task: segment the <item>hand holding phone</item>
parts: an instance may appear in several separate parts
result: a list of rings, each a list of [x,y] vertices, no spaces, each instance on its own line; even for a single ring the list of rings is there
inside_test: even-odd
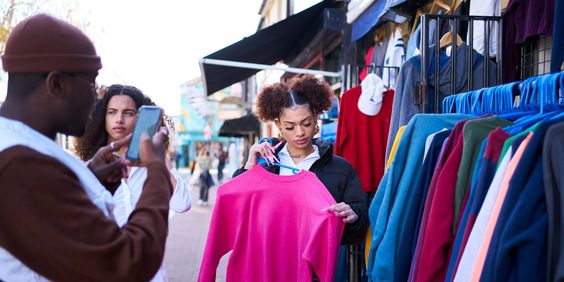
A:
[[[140,154],[139,155],[140,148],[141,136],[144,132],[150,137],[152,137],[160,127],[162,120],[162,108],[155,106],[142,106],[139,110],[137,119],[134,128],[131,139],[130,144],[126,153],[126,158],[134,162],[138,162],[141,161]]]

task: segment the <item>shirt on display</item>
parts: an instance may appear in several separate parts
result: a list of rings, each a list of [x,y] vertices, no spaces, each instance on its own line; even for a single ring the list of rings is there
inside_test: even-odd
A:
[[[336,203],[334,199],[314,173],[304,170],[295,175],[281,176],[269,172],[260,166],[256,166],[219,187],[199,275],[198,281],[215,281],[217,266],[222,256],[231,250],[227,270],[227,281],[311,281],[314,273],[322,281],[333,281],[340,243],[344,228],[344,222],[332,213],[321,210]]]

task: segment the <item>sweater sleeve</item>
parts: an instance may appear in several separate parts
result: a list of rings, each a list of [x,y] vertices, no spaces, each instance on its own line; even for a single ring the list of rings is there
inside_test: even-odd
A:
[[[153,163],[147,166],[148,175],[140,199],[127,224],[121,230],[114,221],[108,218],[88,198],[76,176],[72,171],[57,160],[21,146],[16,146],[0,153],[0,211],[4,216],[0,217],[0,245],[34,271],[51,280],[60,281],[148,281],[156,272],[163,260],[168,221],[168,203],[172,190],[168,171],[163,164]]]
[[[237,213],[230,209],[231,202],[225,199],[222,192],[222,185],[218,189],[217,197],[211,219],[203,256],[199,271],[198,282],[215,281],[216,279],[216,270],[220,260],[223,256],[232,249],[235,241],[236,232],[235,231],[239,223],[235,220],[232,215]]]
[[[338,217],[331,214],[327,214],[327,218],[318,226],[316,226],[313,236],[311,237],[305,250],[303,256],[311,265],[315,274],[319,277],[319,281],[326,282],[330,282],[334,281],[335,271],[339,254],[339,240],[343,233],[343,222]]]
[[[335,144],[334,151],[335,154],[340,156],[344,153],[342,148],[343,148],[346,138],[347,134],[345,124],[345,120],[347,116],[346,111],[347,113],[346,106],[347,108],[346,101],[347,92],[342,94],[340,104],[338,117],[337,124],[337,128]]]

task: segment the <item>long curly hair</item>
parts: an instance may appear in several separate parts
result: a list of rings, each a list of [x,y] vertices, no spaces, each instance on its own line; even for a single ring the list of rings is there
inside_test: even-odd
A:
[[[90,160],[101,147],[106,145],[108,141],[108,134],[105,127],[105,121],[107,107],[110,100],[113,96],[120,95],[125,95],[130,97],[134,102],[138,110],[141,106],[150,105],[154,106],[155,104],[150,98],[146,96],[137,88],[133,86],[115,84],[106,88],[104,96],[96,103],[89,122],[86,126],[85,134],[82,137],[75,139],[74,150],[78,157],[85,161]],[[170,118],[163,113],[163,120],[161,126],[167,126],[170,134],[174,132],[174,124]],[[169,138],[167,136],[164,142],[165,148],[169,149]]]
[[[260,119],[264,121],[273,121],[278,119],[284,108],[289,108],[298,105],[308,105],[313,114],[319,114],[328,109],[331,105],[331,97],[333,94],[328,84],[323,80],[319,79],[312,75],[305,75],[295,78],[286,83],[282,82],[273,84],[262,89],[257,96],[257,112]]]

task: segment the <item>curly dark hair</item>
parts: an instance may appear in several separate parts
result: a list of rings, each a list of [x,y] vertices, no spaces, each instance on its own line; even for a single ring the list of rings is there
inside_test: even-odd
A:
[[[276,83],[262,89],[258,95],[257,100],[257,110],[259,118],[264,121],[273,121],[278,119],[283,109],[292,107],[298,105],[308,105],[313,114],[318,114],[328,109],[331,105],[331,97],[333,94],[328,84],[323,80],[319,79],[312,75],[305,75],[293,79],[286,83]]]
[[[113,96],[120,95],[127,95],[133,100],[137,108],[146,105],[156,105],[150,98],[146,96],[137,88],[133,86],[115,84],[106,88],[104,96],[96,104],[90,120],[86,127],[85,134],[81,137],[76,139],[74,145],[74,150],[78,157],[85,161],[90,160],[101,147],[106,145],[108,141],[108,134],[105,128],[105,119],[107,107],[110,100]],[[163,119],[162,126],[167,126],[170,133],[174,132],[174,124],[170,118],[163,114]],[[169,148],[169,140],[167,136],[164,142],[165,148]]]

